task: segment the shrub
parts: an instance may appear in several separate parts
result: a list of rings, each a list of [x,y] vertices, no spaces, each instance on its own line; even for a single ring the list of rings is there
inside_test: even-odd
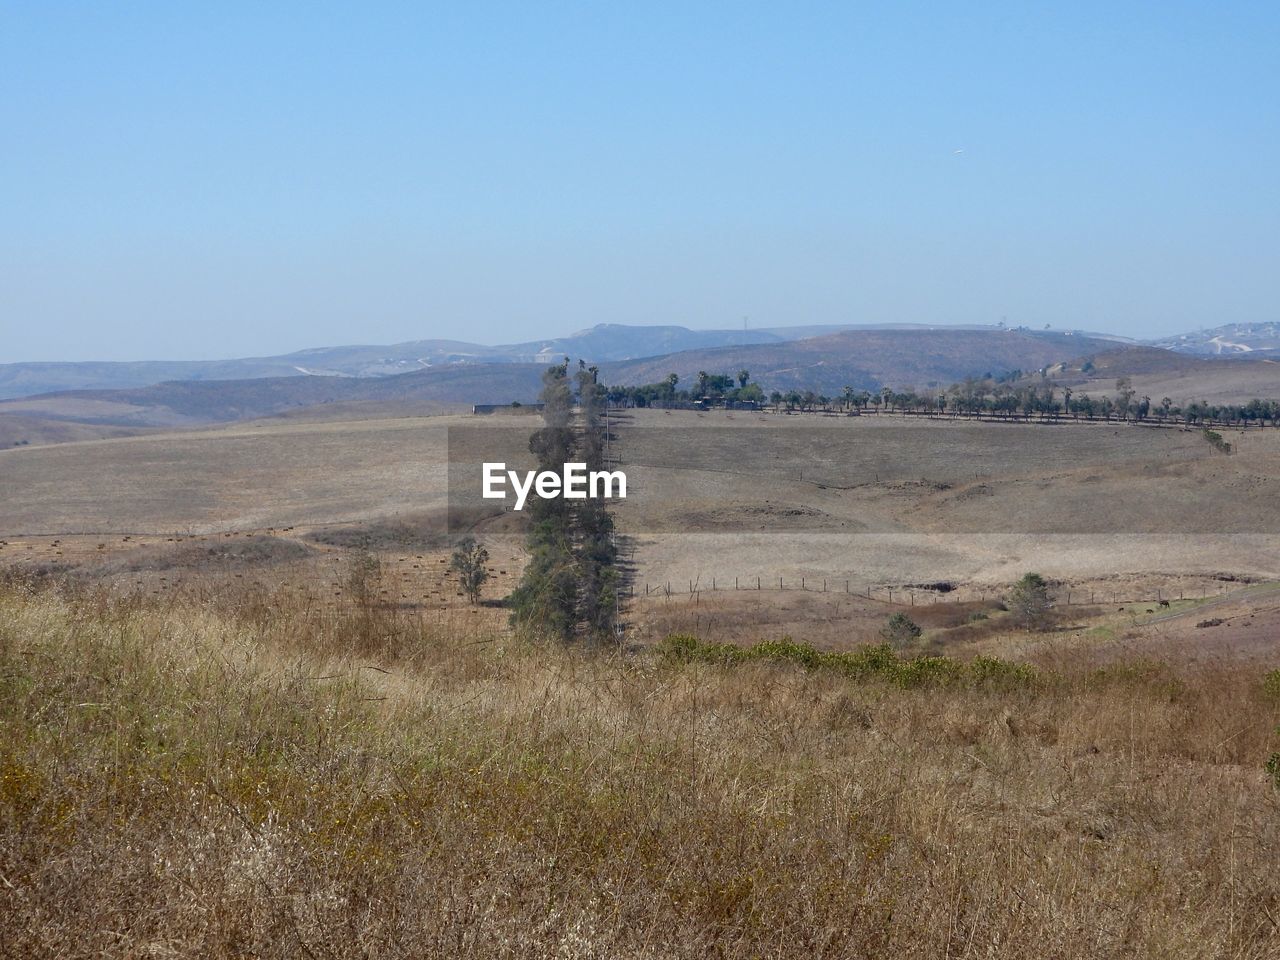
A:
[[[899,686],[906,687],[951,685],[963,678],[965,671],[964,665],[950,658],[943,656],[927,656],[899,662],[892,680]]]
[[[1202,432],[1204,439],[1218,452],[1229,455],[1231,454],[1233,449],[1231,443],[1225,440],[1219,432],[1210,429],[1206,427]]]
[[[686,663],[690,662],[727,663],[739,662],[746,659],[747,649],[728,644],[705,644],[695,637],[687,634],[672,634],[658,645],[658,653],[666,658],[675,662]]]
[[[1009,599],[1009,606],[1016,623],[1030,630],[1042,630],[1047,628],[1051,621],[1052,604],[1048,592],[1048,583],[1038,573],[1028,573],[1014,586]]]
[[[776,641],[762,641],[748,649],[750,658],[794,662],[809,668],[815,668],[821,663],[822,654],[810,645],[792,641],[788,636]]]
[[[880,636],[895,649],[902,649],[921,636],[922,632],[921,628],[903,612],[897,612],[890,617],[880,632]]]
[[[460,542],[451,559],[451,569],[459,574],[460,584],[467,595],[470,603],[474,605],[478,602],[482,586],[488,580],[489,576],[486,566],[490,557],[486,549],[478,544],[474,537],[466,536]]]
[[[1031,665],[1023,663],[1014,663],[987,656],[978,656],[968,664],[968,671],[971,679],[975,685],[996,689],[1009,689],[1026,687],[1034,685],[1038,679],[1037,673]]]
[[[976,688],[1005,690],[1032,687],[1040,681],[1040,676],[1030,665],[1012,663],[988,657],[980,657],[967,664],[945,656],[899,657],[888,644],[869,645],[853,651],[823,653],[808,644],[794,641],[787,637],[774,641],[763,641],[749,647],[705,643],[689,634],[672,634],[658,645],[657,654],[671,661],[680,663],[697,662],[730,665],[756,660],[795,664],[810,670],[829,671],[856,681],[879,680],[904,688],[933,687],[963,684]]]
[[[1271,671],[1264,675],[1263,682],[1263,692],[1267,699],[1280,703],[1280,669],[1276,669]]]

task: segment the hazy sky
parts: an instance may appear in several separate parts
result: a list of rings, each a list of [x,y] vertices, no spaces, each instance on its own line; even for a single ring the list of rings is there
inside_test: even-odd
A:
[[[1145,336],[1226,322],[1277,319],[1280,278],[1280,4],[1272,2],[874,3],[74,3],[0,2],[0,360],[194,358],[277,353],[306,346],[446,337],[495,343],[564,333],[599,322],[678,323],[695,327],[889,321],[1049,323]]]

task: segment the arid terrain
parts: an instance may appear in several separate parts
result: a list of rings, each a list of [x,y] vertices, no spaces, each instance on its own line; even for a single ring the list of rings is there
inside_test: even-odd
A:
[[[629,476],[629,497],[614,506],[626,568],[626,619],[635,641],[649,644],[676,628],[752,641],[786,634],[835,648],[874,639],[887,610],[917,605],[948,628],[960,625],[947,602],[968,616],[1030,569],[1052,578],[1063,603],[1216,597],[1241,585],[1280,578],[1280,519],[1272,507],[1280,493],[1280,430],[1233,432],[1236,454],[1222,457],[1194,431],[1120,424],[1007,424],[876,416],[853,417],[631,410],[615,417],[613,456]],[[264,584],[294,582],[332,601],[341,591],[351,549],[366,546],[385,564],[384,598],[410,609],[452,609],[461,595],[446,577],[449,546],[449,444],[452,435],[456,499],[480,460],[499,455],[517,461],[536,419],[527,415],[392,418],[348,421],[274,420],[195,430],[0,451],[7,496],[0,504],[0,563],[100,578],[153,593],[244,578]],[[525,560],[518,516],[478,511],[472,501],[464,525],[491,543],[494,577],[486,593],[495,602],[513,585]],[[1253,624],[1240,649],[1266,652],[1265,631]],[[1217,649],[1246,625],[1237,618],[1212,634]],[[504,614],[496,605],[471,614],[501,626]],[[1172,631],[1126,622],[1126,630],[1154,636]],[[1259,599],[1262,624],[1275,617],[1269,600]]]
[[[320,413],[210,428],[0,450],[0,730],[0,955],[514,956],[963,956],[981,942],[1000,956],[1280,956],[1277,789],[1265,767],[1280,719],[1280,566],[1275,525],[1280,429],[1234,431],[1225,457],[1195,431],[1127,424],[1020,424],[910,418],[635,410],[611,418],[609,460],[629,473],[629,499],[614,505],[624,572],[622,649],[591,654],[513,634],[504,603],[527,563],[520,518],[475,502],[479,462],[496,455],[520,462],[539,418],[526,414],[321,420]],[[1048,630],[1027,632],[1007,612],[1010,584],[1031,569],[1048,576],[1055,610]],[[487,545],[489,580],[472,606],[448,561],[460,532]],[[922,632],[891,650],[882,641],[889,616],[906,614]]]

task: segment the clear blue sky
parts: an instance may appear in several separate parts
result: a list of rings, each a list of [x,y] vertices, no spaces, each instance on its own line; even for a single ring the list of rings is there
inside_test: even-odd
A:
[[[472,3],[0,3],[0,360],[186,358],[266,354],[315,345],[447,337],[494,343],[563,333],[599,322],[678,323],[694,327],[890,321],[1047,323],[1145,336],[1226,322],[1277,319],[1280,288],[1280,3],[1260,3]]]

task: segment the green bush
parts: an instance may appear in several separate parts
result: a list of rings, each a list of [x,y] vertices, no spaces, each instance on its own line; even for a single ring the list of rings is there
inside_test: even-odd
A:
[[[659,646],[659,653],[669,659],[678,662],[736,663],[747,659],[747,649],[729,644],[708,644],[689,634],[674,634],[667,637]]]
[[[1010,689],[1031,686],[1038,680],[1036,672],[1031,665],[1023,663],[1014,663],[987,656],[978,656],[968,664],[969,676],[975,685],[999,689]]]
[[[1264,675],[1263,682],[1263,691],[1267,699],[1280,703],[1280,669],[1276,669],[1271,671]]]
[[[903,687],[926,686],[930,687],[950,685],[963,679],[967,670],[964,664],[944,656],[926,656],[899,662],[893,682]]]
[[[793,662],[809,668],[815,668],[820,665],[823,655],[809,644],[795,643],[788,636],[776,641],[763,641],[748,649],[750,658]]]
[[[880,632],[880,636],[895,649],[901,649],[909,645],[923,634],[921,628],[903,612],[897,612],[890,617]]]
[[[1006,690],[1029,688],[1040,682],[1040,677],[1033,667],[988,657],[979,657],[968,663],[943,656],[900,657],[888,644],[869,645],[854,651],[823,653],[808,644],[785,637],[779,640],[763,641],[749,647],[705,643],[689,634],[672,634],[657,647],[659,655],[673,662],[696,662],[729,665],[753,661],[796,664],[806,669],[827,671],[856,680],[878,680],[905,688],[934,687],[962,684],[977,688]]]

